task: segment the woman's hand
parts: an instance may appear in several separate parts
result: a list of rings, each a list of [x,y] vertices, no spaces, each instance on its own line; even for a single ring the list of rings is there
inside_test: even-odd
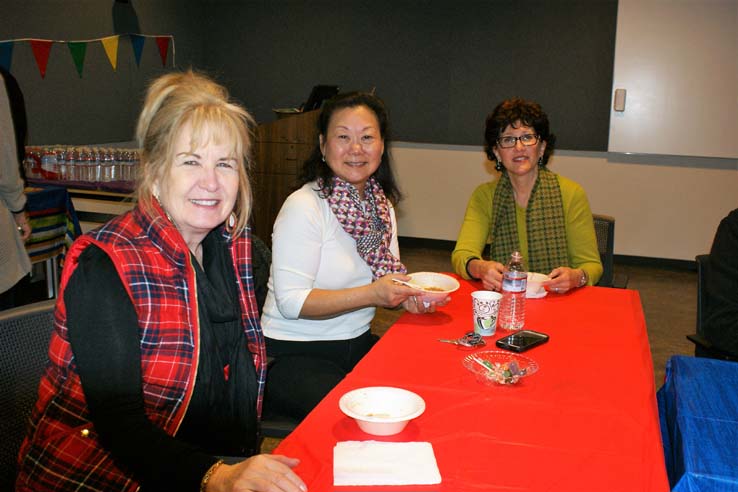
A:
[[[423,301],[421,297],[414,295],[407,298],[402,304],[403,308],[414,314],[422,314],[435,312],[437,307],[446,305],[451,300],[450,296],[447,296],[443,301],[439,302],[433,301],[429,302]]]
[[[498,292],[502,290],[502,283],[505,267],[503,264],[493,261],[489,261],[478,259],[470,261],[468,267],[469,272],[473,277],[481,280],[485,289]]]
[[[414,314],[422,314],[427,312],[425,305],[422,300],[418,298],[419,297],[414,295],[409,297],[404,301],[402,303],[402,307],[407,311]],[[435,306],[433,306],[433,307],[435,311]],[[427,307],[430,309],[430,306]]]
[[[412,313],[417,314],[430,313],[435,312],[436,307],[445,305],[450,301],[450,297],[447,296],[442,302],[438,303],[434,302],[426,303],[422,301],[423,290],[413,288],[394,282],[393,279],[409,282],[412,278],[407,275],[397,274],[389,274],[375,281],[373,285],[378,291],[378,295],[382,302],[376,305],[393,308],[401,304],[403,308]]]
[[[348,312],[368,307],[374,307],[395,308],[401,305],[410,312],[415,313],[434,312],[437,306],[445,305],[449,301],[450,297],[439,303],[430,303],[426,306],[421,300],[424,290],[416,289],[394,282],[393,278],[404,281],[411,281],[411,276],[400,274],[388,274],[368,284],[358,287],[336,290],[312,289],[304,303],[300,313],[300,318],[313,319],[330,318]]]
[[[300,461],[295,458],[289,458],[285,456],[260,454],[247,459],[235,465],[222,465],[218,467],[208,481],[206,489],[207,492],[304,492],[308,489],[304,483],[292,470]]]
[[[557,293],[565,293],[580,286],[583,273],[582,269],[574,269],[567,267],[557,267],[548,276],[552,279],[541,284],[549,291]]]
[[[27,213],[24,211],[17,213],[13,214],[14,219],[18,228],[21,238],[24,242],[28,240],[31,234],[31,229]]]
[[[371,285],[374,290],[375,306],[389,308],[394,308],[403,303],[412,296],[422,296],[423,290],[411,288],[405,285],[399,284],[392,280],[395,279],[407,282],[411,281],[411,276],[400,274],[388,274],[374,281]]]

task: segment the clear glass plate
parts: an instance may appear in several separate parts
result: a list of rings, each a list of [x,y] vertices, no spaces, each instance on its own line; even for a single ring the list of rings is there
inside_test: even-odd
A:
[[[503,351],[481,351],[467,356],[462,359],[462,365],[475,375],[478,381],[488,385],[510,385],[517,384],[521,379],[531,375],[538,371],[539,365],[531,358],[514,353]]]

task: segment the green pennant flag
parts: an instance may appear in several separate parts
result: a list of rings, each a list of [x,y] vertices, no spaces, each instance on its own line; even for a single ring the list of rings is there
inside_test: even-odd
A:
[[[82,78],[83,68],[87,44],[86,42],[68,42],[69,49],[72,57],[76,66],[80,78]]]

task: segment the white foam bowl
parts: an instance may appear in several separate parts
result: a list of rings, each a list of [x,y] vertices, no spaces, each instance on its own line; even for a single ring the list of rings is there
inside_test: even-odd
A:
[[[393,387],[376,386],[356,389],[346,393],[339,399],[339,407],[343,413],[355,420],[361,430],[372,435],[385,436],[397,434],[405,428],[409,421],[421,415],[425,409],[425,402],[419,395],[404,389]]]
[[[459,289],[460,285],[457,279],[448,275],[432,272],[418,272],[409,274],[411,278],[411,283],[424,289],[421,299],[428,303],[432,301],[439,302],[444,300],[451,293]],[[435,290],[424,290],[430,288]]]
[[[546,281],[550,280],[550,276],[540,273],[532,272],[528,272],[527,277],[527,286],[526,291],[528,295],[533,295],[540,294],[544,289],[541,284]]]

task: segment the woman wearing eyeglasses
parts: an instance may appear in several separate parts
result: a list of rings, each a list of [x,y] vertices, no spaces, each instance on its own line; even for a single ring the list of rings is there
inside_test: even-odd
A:
[[[512,98],[499,104],[486,120],[485,150],[489,159],[496,162],[496,169],[501,172],[499,179],[478,186],[470,198],[452,258],[455,271],[465,278],[481,279],[485,289],[500,291],[505,264],[513,251],[521,251],[528,270],[548,274],[552,280],[543,283],[549,291],[563,293],[575,288],[596,284],[603,271],[598,251],[592,215],[586,194],[580,185],[547,169],[547,164],[554,148],[555,135],[550,133],[548,117],[539,104],[518,98]],[[482,251],[490,243],[490,260],[482,259]]]

